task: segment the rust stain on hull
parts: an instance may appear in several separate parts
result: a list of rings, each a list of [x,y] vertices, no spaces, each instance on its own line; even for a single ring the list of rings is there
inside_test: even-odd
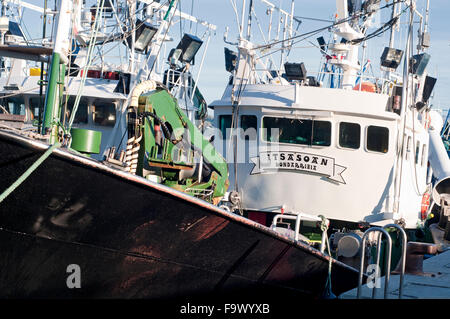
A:
[[[195,235],[194,241],[198,241],[207,239],[213,236],[225,228],[229,223],[229,221],[217,216],[209,216],[203,220],[192,227],[191,226],[191,230]]]

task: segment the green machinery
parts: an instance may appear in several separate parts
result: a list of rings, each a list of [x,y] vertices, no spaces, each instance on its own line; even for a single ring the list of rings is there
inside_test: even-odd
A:
[[[139,96],[138,107],[130,107],[128,114],[128,138],[139,141],[136,174],[146,178],[156,180],[165,185],[203,199],[217,205],[228,189],[228,171],[227,164],[223,157],[217,152],[213,146],[193,124],[179,107],[175,98],[162,86],[158,86],[155,90]]]

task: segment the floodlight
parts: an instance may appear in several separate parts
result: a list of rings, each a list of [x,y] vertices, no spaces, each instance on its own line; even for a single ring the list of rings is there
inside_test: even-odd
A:
[[[304,63],[285,63],[284,66],[286,75],[289,80],[302,80],[306,79],[306,73],[307,75],[306,69],[304,65]]]
[[[226,71],[231,72],[233,72],[236,68],[238,55],[237,53],[233,51],[228,49],[229,48],[224,48],[225,54],[225,63]]]
[[[188,34],[184,34],[183,38],[182,39],[178,45],[176,49],[180,49],[181,50],[181,54],[179,60],[182,62],[187,63],[191,63],[194,59],[196,54],[200,48],[203,43],[203,41],[199,38],[193,35]]]
[[[401,50],[396,49],[387,47],[386,46],[381,57],[381,65],[388,68],[393,69],[397,69],[401,62],[402,57],[403,55],[403,51]]]
[[[430,55],[426,53],[421,53],[423,54],[418,54],[413,56],[411,60],[410,67],[410,72],[419,76],[422,76],[426,68],[431,57]]]
[[[430,97],[436,83],[437,79],[429,76],[426,76],[426,78],[424,84],[422,95],[422,101],[426,103]]]
[[[149,23],[140,21],[141,20],[137,20],[136,25],[137,27],[135,33],[135,45],[134,47],[136,51],[141,52],[145,52],[150,44],[151,41],[159,29]],[[127,44],[128,42],[129,47],[131,47],[131,35],[126,38]]]

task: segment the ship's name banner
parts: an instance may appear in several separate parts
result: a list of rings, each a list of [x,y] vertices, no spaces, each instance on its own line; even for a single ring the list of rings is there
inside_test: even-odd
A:
[[[284,170],[295,170],[311,172],[326,176],[328,179],[345,184],[345,181],[341,175],[346,169],[346,167],[335,164],[335,159],[318,155],[296,152],[260,152],[258,157],[250,158],[254,165],[251,175],[257,174],[261,174],[266,172]]]

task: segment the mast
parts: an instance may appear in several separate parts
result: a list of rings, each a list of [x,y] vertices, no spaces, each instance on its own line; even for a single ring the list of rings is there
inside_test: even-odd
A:
[[[250,0],[249,7],[248,19],[247,24],[247,40],[250,41],[251,39],[251,32],[252,18],[253,4],[253,0]]]
[[[399,137],[397,140],[399,144],[398,149],[403,151],[397,157],[397,167],[399,164],[399,169],[396,169],[395,183],[394,206],[394,213],[399,213],[400,204],[401,188],[402,177],[403,161],[403,152],[405,142],[405,138],[406,116],[408,104],[408,98],[410,90],[409,75],[409,66],[411,51],[411,46],[413,27],[414,12],[412,6],[410,9],[410,15],[408,33],[406,44],[404,59],[403,78],[401,105],[400,111],[401,123],[399,133],[398,132]]]
[[[6,14],[6,9],[7,7],[6,0],[2,0],[1,11],[1,18],[3,19],[7,19]],[[1,31],[1,35],[0,44],[3,45],[4,45],[4,40],[6,31],[2,30]],[[2,59],[3,61],[3,58]]]
[[[66,0],[58,0],[58,6],[59,10],[58,17],[55,29],[55,38],[54,50],[52,56],[45,102],[44,118],[41,133],[44,135],[50,133],[49,143],[53,143],[57,141],[58,133],[58,125],[60,114],[60,100],[59,98],[63,90],[64,81],[60,80],[64,78],[65,72],[65,65],[68,61],[69,44],[71,23],[72,1]]]
[[[43,104],[42,95],[43,97],[43,90],[44,70],[44,62],[41,62],[40,80],[39,91],[39,101],[38,122],[38,131],[41,131],[42,118]],[[43,24],[43,42],[46,36],[47,13],[47,8],[48,0],[45,0],[44,3]]]
[[[398,22],[394,25],[393,25],[390,31],[390,36],[389,47],[392,48],[394,47],[395,30],[396,26]],[[392,13],[391,18],[392,20],[395,16],[397,12],[397,7],[398,9],[399,3],[395,0],[394,1],[392,9]]]

